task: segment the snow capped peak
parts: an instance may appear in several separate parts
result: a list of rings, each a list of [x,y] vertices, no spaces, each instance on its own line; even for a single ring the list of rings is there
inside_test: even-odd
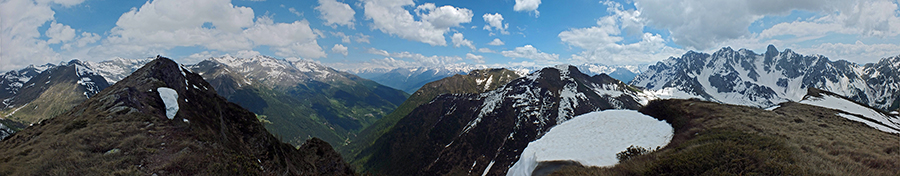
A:
[[[110,60],[98,62],[94,62],[86,61],[86,65],[87,65],[94,71],[105,78],[107,82],[112,83],[118,82],[119,80],[123,79],[152,60],[154,58],[136,59],[128,59],[117,57]]]
[[[775,47],[770,45],[764,54],[757,54],[743,48],[738,53],[729,47],[722,48],[711,55],[690,51],[680,57],[667,59],[658,63],[636,77],[632,84],[657,91],[670,88],[711,101],[734,104],[762,107],[769,107],[785,101],[799,101],[806,93],[806,88],[813,87],[835,92],[861,102],[870,104],[876,107],[889,107],[881,104],[891,102],[872,100],[892,92],[880,93],[867,83],[888,84],[894,85],[886,87],[900,87],[899,83],[869,81],[862,74],[876,75],[875,71],[863,71],[858,65],[844,61],[832,62],[822,55],[805,56],[797,54],[789,49],[779,52]]]

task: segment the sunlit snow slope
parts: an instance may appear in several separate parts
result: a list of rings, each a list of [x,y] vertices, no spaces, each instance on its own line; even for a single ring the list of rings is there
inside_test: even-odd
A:
[[[811,90],[809,95],[799,102],[800,103],[834,109],[846,112],[837,114],[847,119],[860,122],[879,130],[891,133],[900,133],[900,119],[895,115],[890,115],[857,103],[828,92],[815,92],[820,90]]]
[[[589,166],[611,166],[617,163],[616,153],[623,151],[628,147],[633,145],[648,148],[662,147],[668,144],[673,136],[673,127],[664,121],[660,121],[652,117],[633,110],[607,110],[581,115],[554,127],[541,138],[528,144],[518,161],[508,170],[507,175],[530,175],[539,162],[547,161],[570,160]]]

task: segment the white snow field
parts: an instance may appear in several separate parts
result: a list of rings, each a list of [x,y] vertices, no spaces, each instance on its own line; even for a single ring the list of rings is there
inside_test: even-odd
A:
[[[673,137],[674,130],[671,125],[664,121],[660,121],[652,117],[633,110],[608,110],[583,114],[554,127],[541,138],[529,143],[515,164],[507,172],[507,176],[530,176],[539,162],[547,161],[566,160],[576,161],[586,166],[611,166],[617,163],[616,153],[623,151],[631,145],[639,146],[649,149],[653,149],[667,145]]]
[[[177,100],[178,98],[178,93],[174,90],[170,88],[166,87],[161,87],[157,88],[160,97],[163,101],[165,105],[166,113],[167,118],[171,120],[175,116],[179,109]]]
[[[900,134],[900,119],[895,115],[887,115],[870,108],[860,105],[856,103],[839,97],[823,94],[822,97],[810,97],[799,102],[800,103],[844,111],[849,114],[840,113],[837,114],[850,120],[861,122],[876,129],[890,133],[895,133]],[[853,114],[859,115],[875,121],[875,122],[856,117],[850,114]]]

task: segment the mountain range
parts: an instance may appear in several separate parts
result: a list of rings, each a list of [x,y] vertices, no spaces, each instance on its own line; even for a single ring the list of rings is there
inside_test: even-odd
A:
[[[861,65],[842,60],[832,61],[821,55],[803,56],[788,49],[780,52],[770,44],[764,54],[758,54],[746,49],[734,50],[728,47],[711,54],[690,51],[680,57],[672,57],[651,66],[631,82],[632,85],[656,91],[671,92],[675,90],[686,97],[698,97],[706,100],[732,104],[760,107],[770,107],[782,102],[801,100],[807,92],[807,88],[818,88],[848,97],[858,102],[884,110],[893,110],[900,107],[900,73],[900,56],[884,58],[877,63]]]
[[[488,66],[478,65],[447,65],[439,67],[412,67],[388,69],[373,68],[363,69],[347,69],[346,71],[357,75],[364,78],[372,80],[384,85],[405,91],[409,93],[413,93],[427,83],[435,81],[458,74],[465,74],[473,70],[482,69],[486,69]],[[593,64],[575,65],[584,73],[592,76],[599,74],[607,74],[613,78],[627,82],[631,80],[644,69],[649,65],[615,65]],[[545,67],[532,66],[534,67],[520,66],[515,66],[511,67],[506,67],[506,69],[512,70],[521,75],[525,75],[534,71],[543,69]]]
[[[525,148],[558,125],[588,113],[612,109],[636,110],[669,123],[676,129],[670,144],[648,155],[611,171],[582,165],[576,162],[533,162],[534,173],[559,172],[582,175],[597,172],[638,174],[681,173],[691,175],[741,172],[726,170],[718,172],[708,165],[689,166],[701,172],[676,172],[680,163],[669,160],[687,156],[710,157],[690,152],[707,152],[705,146],[733,144],[741,156],[732,161],[759,160],[770,155],[758,155],[753,147],[790,146],[759,149],[778,154],[770,163],[716,163],[727,169],[749,169],[754,172],[778,175],[821,173],[811,171],[775,172],[786,168],[805,169],[827,166],[841,167],[835,173],[868,168],[874,173],[896,173],[896,162],[889,157],[900,153],[890,145],[860,150],[854,155],[849,149],[821,147],[844,145],[831,140],[820,140],[821,134],[850,129],[854,135],[893,139],[877,133],[900,133],[900,93],[900,56],[883,58],[877,63],[859,64],[841,60],[833,61],[821,55],[801,55],[788,49],[781,51],[770,45],[762,55],[746,49],[734,50],[727,47],[710,54],[692,51],[651,65],[615,66],[592,64],[492,69],[459,66],[361,70],[349,73],[306,60],[291,61],[264,56],[241,58],[227,56],[210,58],[196,64],[180,65],[161,57],[133,60],[119,58],[102,62],[73,61],[25,68],[5,73],[0,81],[3,106],[0,110],[0,147],[11,149],[0,152],[0,174],[91,173],[70,164],[57,162],[33,150],[44,151],[112,173],[175,174],[270,174],[278,172],[317,174],[353,174],[353,170],[379,175],[502,175],[523,158]],[[196,160],[203,154],[221,164],[204,168],[189,167],[179,164]],[[797,152],[801,150],[819,161],[778,152]],[[795,161],[815,161],[821,166],[790,165]],[[756,122],[722,117],[753,116]],[[773,124],[799,129],[789,133]],[[861,141],[841,138],[858,148]],[[47,143],[46,139],[64,141],[65,145]],[[851,160],[829,158],[822,152]],[[352,164],[351,168],[341,160],[341,154]],[[113,164],[117,162],[135,164],[127,167]],[[688,119],[706,119],[699,123]],[[672,98],[693,100],[664,100]]]
[[[317,137],[336,145],[345,145],[364,128],[374,123],[392,111],[408,97],[406,93],[348,73],[335,70],[314,62],[302,60],[290,61],[263,56],[257,56],[249,58],[240,58],[225,56],[205,60],[195,65],[186,66],[199,74],[209,81],[218,93],[230,101],[238,104],[259,115],[260,119],[266,122],[267,129],[295,145],[299,145],[311,137]]]
[[[372,155],[363,165],[371,172],[390,175],[483,174],[498,175],[504,173],[518,158],[522,149],[530,142],[538,138],[555,125],[580,114],[607,109],[636,109],[641,107],[641,103],[648,101],[637,90],[604,74],[591,77],[580,72],[575,66],[562,66],[545,68],[514,80],[496,89],[480,94],[443,94],[411,111],[407,116],[399,120],[396,125],[375,142],[373,146],[363,151]]]
[[[202,77],[166,58],[160,57],[150,62],[130,75],[62,114],[29,127],[0,142],[0,175],[89,175],[101,173],[119,175],[273,175],[277,174],[300,175],[354,175],[354,173],[328,143],[315,138],[311,139],[298,148],[280,141],[267,131],[252,113],[218,95]]]

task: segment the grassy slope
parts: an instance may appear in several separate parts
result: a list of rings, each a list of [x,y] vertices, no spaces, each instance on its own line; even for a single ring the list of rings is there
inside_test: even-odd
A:
[[[61,83],[52,85],[37,98],[17,111],[16,108],[12,108],[1,113],[5,118],[27,124],[34,123],[60,114],[83,102],[86,98],[79,89],[78,85],[73,83]],[[9,117],[5,117],[8,113],[12,113],[14,110],[16,114],[9,115]]]
[[[427,103],[439,95],[450,93],[480,93],[495,89],[519,77],[514,71],[503,69],[490,69],[486,70],[477,70],[467,75],[456,75],[426,84],[412,95],[395,110],[377,122],[360,132],[360,136],[356,138],[348,146],[338,149],[352,165],[359,166],[371,157],[371,154],[359,154],[362,150],[370,146],[381,136],[388,131],[400,120],[420,105]],[[495,78],[487,88],[477,83],[476,79],[482,79],[485,78]]]
[[[201,66],[208,80],[214,85],[219,94],[259,115],[269,122],[264,126],[283,141],[298,146],[308,139],[316,136],[337,147],[346,145],[351,137],[355,137],[363,128],[372,124],[392,110],[409,96],[405,93],[349,74],[337,79],[331,79],[328,83],[313,80],[293,85],[270,86],[257,81],[247,86],[242,75],[232,73],[220,68]],[[208,76],[217,76],[212,79]]]
[[[653,102],[640,111],[672,123],[675,128],[675,136],[670,144],[658,151],[631,159],[609,168],[574,166],[567,166],[557,171],[554,175],[659,175],[664,174],[679,175],[900,175],[900,137],[874,129],[858,122],[851,121],[835,115],[836,111],[795,103],[787,103],[772,112],[755,108],[686,100],[666,100]]]

